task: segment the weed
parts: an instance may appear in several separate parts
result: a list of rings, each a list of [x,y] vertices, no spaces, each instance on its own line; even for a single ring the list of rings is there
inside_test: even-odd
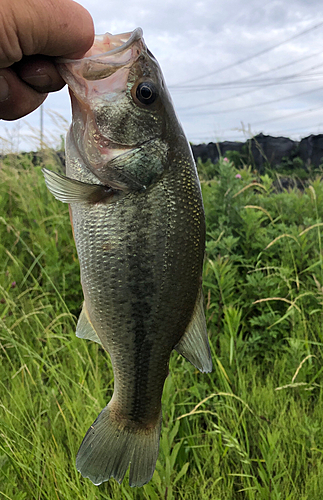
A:
[[[163,397],[163,423],[157,467],[152,480],[142,488],[131,489],[125,480],[120,487],[113,479],[97,487],[75,470],[75,456],[85,431],[110,398],[113,390],[113,375],[110,359],[99,345],[74,337],[75,325],[82,301],[78,263],[66,206],[57,202],[46,190],[39,166],[33,166],[30,159],[11,156],[0,169],[0,497],[9,500],[157,499],[212,500],[321,500],[323,485],[323,393],[322,389],[323,319],[323,265],[322,261],[323,185],[319,175],[300,190],[295,187],[277,191],[270,171],[260,178],[247,167],[237,170],[231,161],[220,161],[218,165],[200,165],[207,223],[207,238],[204,280],[206,314],[214,367],[212,374],[202,374],[176,353],[172,355]],[[55,159],[47,156],[46,167],[59,169]]]

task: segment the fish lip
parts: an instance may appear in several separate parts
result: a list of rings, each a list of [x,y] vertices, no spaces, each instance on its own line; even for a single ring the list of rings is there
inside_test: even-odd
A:
[[[86,56],[81,59],[71,59],[67,58],[59,57],[55,59],[56,63],[64,64],[69,63],[76,63],[82,61],[95,60],[103,57],[107,55],[113,55],[123,51],[131,46],[134,42],[143,38],[143,31],[140,27],[133,30],[135,31],[123,33],[117,36],[127,35],[130,34],[130,36],[126,42],[119,46],[109,51],[104,52],[90,56]],[[94,41],[94,45],[96,39],[104,35],[96,35]]]

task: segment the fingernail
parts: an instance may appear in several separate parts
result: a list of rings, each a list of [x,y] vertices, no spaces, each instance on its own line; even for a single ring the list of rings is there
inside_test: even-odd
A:
[[[52,80],[48,74],[40,74],[38,75],[34,75],[23,77],[23,80],[29,85],[38,89],[46,89],[51,86],[52,82]]]
[[[9,86],[7,81],[5,77],[4,76],[0,76],[0,102],[5,101],[9,96]]]

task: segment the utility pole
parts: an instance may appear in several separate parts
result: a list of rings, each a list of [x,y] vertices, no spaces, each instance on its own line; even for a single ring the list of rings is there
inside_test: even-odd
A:
[[[43,147],[43,110],[44,112],[43,104],[41,104],[40,109],[40,148],[42,151]]]

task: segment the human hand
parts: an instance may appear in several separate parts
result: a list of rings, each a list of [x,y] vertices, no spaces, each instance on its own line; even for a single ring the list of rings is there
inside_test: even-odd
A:
[[[52,58],[58,56],[74,58],[82,57],[87,50],[92,46],[94,38],[94,31],[92,18],[86,9],[72,0],[1,0],[0,19],[0,119],[11,120],[20,118],[33,111],[45,100],[48,92],[60,90],[64,86],[64,82],[57,71]]]

